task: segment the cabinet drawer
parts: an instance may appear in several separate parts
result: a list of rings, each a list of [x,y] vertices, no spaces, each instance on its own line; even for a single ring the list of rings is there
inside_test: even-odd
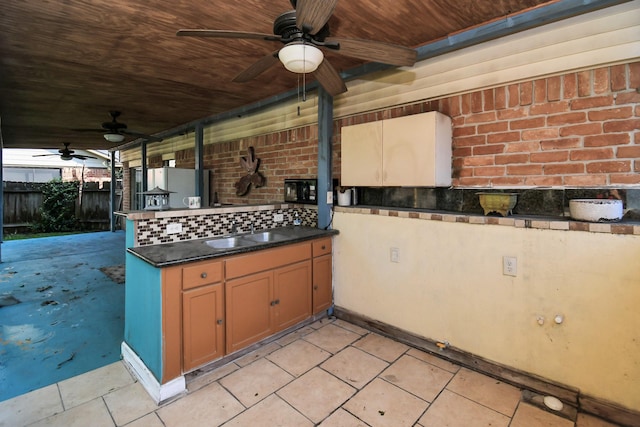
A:
[[[222,281],[223,273],[223,265],[221,261],[214,262],[210,262],[200,263],[190,266],[182,268],[182,285],[183,290],[189,289],[205,285]]]
[[[282,266],[309,259],[311,258],[311,243],[298,243],[276,248],[259,251],[246,255],[241,255],[229,258],[226,262],[226,279],[240,277],[259,272],[268,270]]]
[[[332,242],[331,238],[324,238],[312,242],[313,250],[313,257],[315,257],[323,255],[330,254],[332,250]]]

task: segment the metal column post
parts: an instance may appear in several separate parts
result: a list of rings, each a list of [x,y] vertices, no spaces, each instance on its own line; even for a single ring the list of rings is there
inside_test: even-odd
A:
[[[1,120],[0,123],[0,203],[0,264],[2,261],[2,253],[1,249],[3,241],[4,225],[4,190],[3,167],[3,148],[4,148],[2,136]]]
[[[318,209],[318,227],[325,229],[330,227],[332,220],[332,204],[327,204],[327,193],[333,191],[332,184],[332,141],[333,119],[333,97],[322,88],[319,88],[318,111],[318,187],[317,191]]]
[[[203,177],[204,173],[203,150],[204,152],[203,139],[203,124],[198,124],[195,128],[195,195],[198,196],[203,197],[204,189]]]
[[[142,191],[144,192],[150,190],[148,189],[147,162],[147,142],[145,141],[141,143],[141,154],[142,186]]]
[[[115,232],[116,230],[116,218],[115,214],[116,206],[116,187],[117,183],[116,174],[115,155],[115,151],[111,151],[110,154],[111,175],[110,177],[111,181],[110,190],[110,231]]]

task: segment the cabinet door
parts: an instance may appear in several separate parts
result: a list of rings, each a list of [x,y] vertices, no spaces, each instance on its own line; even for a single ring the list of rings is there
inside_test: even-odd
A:
[[[317,314],[329,308],[332,303],[332,257],[330,253],[313,259],[313,314]]]
[[[275,310],[275,332],[279,331],[302,321],[311,316],[312,295],[311,294],[311,261],[308,260],[285,267],[279,268],[274,271],[274,293],[276,297],[274,306]]]
[[[226,334],[226,349],[228,353],[238,350],[271,335],[273,328],[273,307],[275,299],[273,295],[273,271],[267,271],[228,281],[225,288],[226,294],[226,319],[227,323]]]
[[[189,290],[183,292],[183,371],[187,372],[222,356],[224,351],[224,289],[222,284],[215,284]]]
[[[451,123],[448,117],[437,112],[426,113],[396,118],[382,121],[382,141],[382,156],[383,160],[382,185],[387,186],[451,186]]]
[[[382,121],[367,123],[342,127],[341,134],[341,185],[346,186],[378,186],[382,185]]]

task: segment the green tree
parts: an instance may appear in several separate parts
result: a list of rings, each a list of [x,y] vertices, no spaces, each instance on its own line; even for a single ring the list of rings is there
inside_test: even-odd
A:
[[[35,231],[40,232],[51,232],[72,231],[77,229],[78,222],[75,216],[75,206],[78,195],[79,181],[67,182],[62,182],[60,178],[50,181],[42,186],[43,199],[43,203],[40,209],[40,219],[34,227]]]

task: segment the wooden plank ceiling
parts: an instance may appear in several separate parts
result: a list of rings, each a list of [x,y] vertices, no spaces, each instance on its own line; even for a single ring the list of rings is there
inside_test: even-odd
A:
[[[100,128],[102,122],[110,120],[109,110],[123,111],[119,121],[128,124],[129,129],[148,134],[154,134],[201,118],[235,109],[295,88],[299,79],[278,64],[248,83],[232,83],[233,77],[263,56],[283,46],[277,41],[175,37],[176,30],[183,28],[204,28],[272,33],[274,18],[292,8],[289,0],[143,0],[101,0],[79,1],[42,0],[4,0],[0,17],[0,110],[4,146],[8,148],[60,148],[65,140],[78,149],[108,149],[114,146],[103,139],[100,133],[73,132],[74,128]],[[543,0],[437,0],[409,1],[386,0],[340,0],[329,23],[332,36],[367,39],[415,47],[479,25],[555,1]],[[363,61],[325,51],[325,56],[339,72],[361,65]]]

